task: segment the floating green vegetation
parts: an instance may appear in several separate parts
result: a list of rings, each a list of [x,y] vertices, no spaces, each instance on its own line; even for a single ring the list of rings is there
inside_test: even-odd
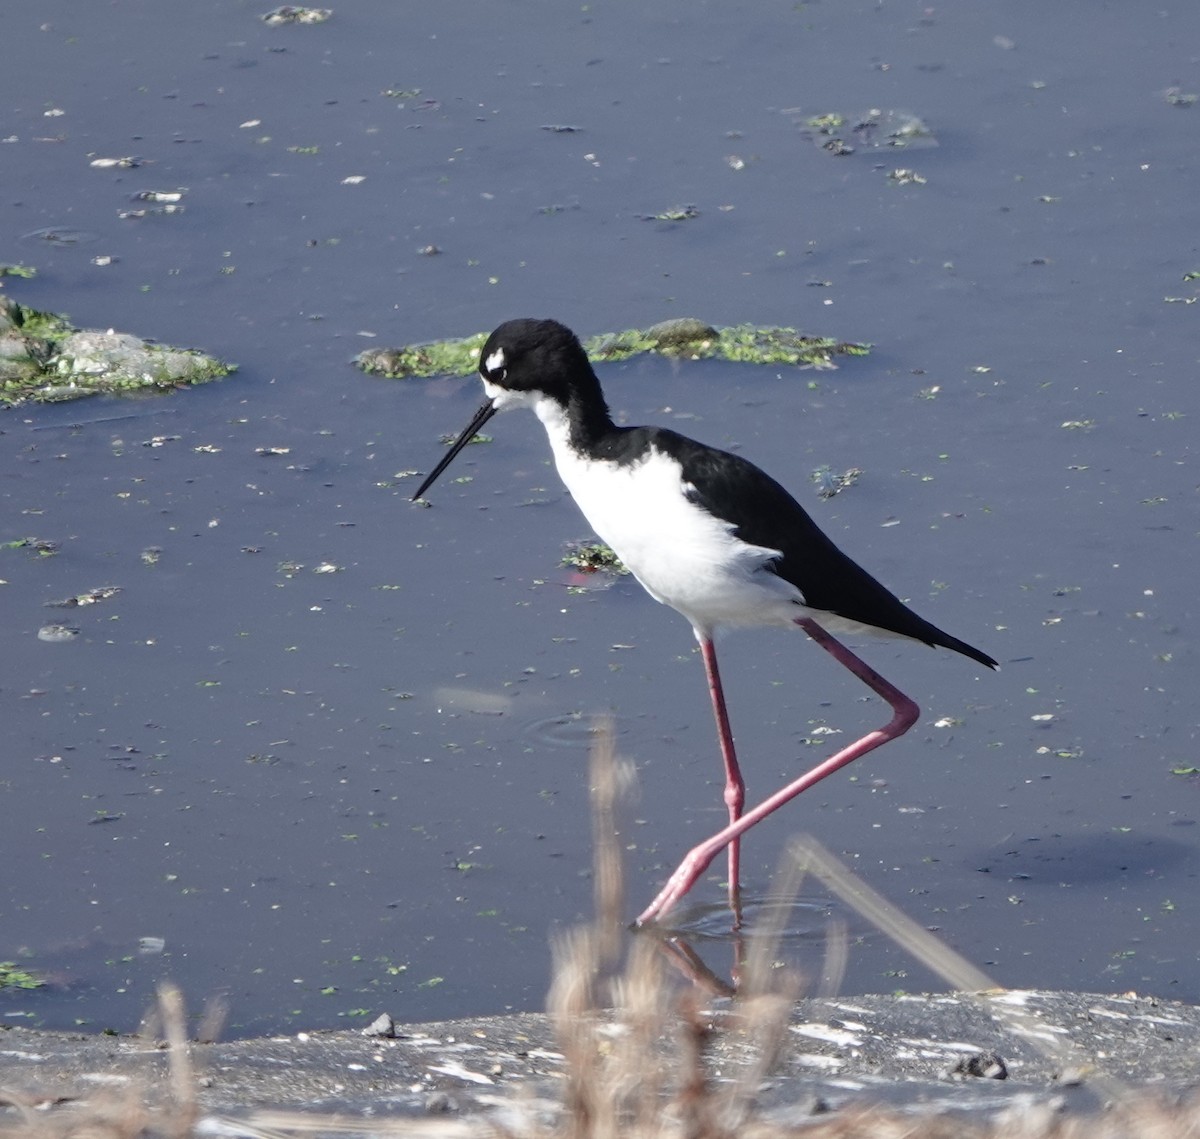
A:
[[[890,183],[897,185],[925,185],[928,179],[911,169],[905,168],[896,168],[888,173],[887,178]]]
[[[492,436],[482,433],[475,433],[468,441],[468,445],[474,445],[487,444],[495,441]],[[456,442],[457,436],[450,434],[444,434],[439,437],[439,441],[444,445],[449,446]]]
[[[44,602],[45,606],[50,607],[73,608],[95,604],[115,596],[122,592],[121,588],[116,586],[101,586],[77,595],[70,596],[62,599]]]
[[[834,474],[828,465],[822,465],[812,472],[811,478],[818,488],[818,495],[823,499],[832,498],[844,490],[855,485],[863,473],[861,468],[853,467],[839,474]]]
[[[290,24],[308,25],[322,23],[328,20],[332,14],[332,9],[315,8],[286,5],[274,9],[261,16],[262,21],[271,26],[280,26]]]
[[[36,276],[37,272],[36,268],[22,264],[0,264],[0,277],[13,277],[30,279]]]
[[[395,378],[474,374],[478,366],[479,353],[488,337],[485,332],[459,340],[448,340],[399,348],[370,349],[360,354],[356,360],[357,365],[369,373]]]
[[[1164,303],[1178,303],[1186,305],[1191,305],[1200,301],[1200,295],[1194,287],[1190,296],[1177,296],[1169,295],[1164,297]],[[1191,270],[1182,275],[1182,282],[1195,286],[1200,285],[1200,270]]]
[[[0,345],[7,345],[8,340],[16,338],[54,340],[64,337],[74,330],[65,317],[24,306],[6,296],[0,296]],[[0,346],[0,358],[8,358],[10,352]]]
[[[599,542],[573,544],[561,560],[562,565],[574,568],[585,573],[607,573],[615,575],[626,575],[630,572],[611,548],[606,544]]]
[[[21,968],[13,961],[0,961],[0,991],[13,989],[24,990],[30,990],[42,987],[46,984],[44,980]]]
[[[132,335],[108,330],[77,330],[60,314],[34,310],[0,294],[0,407],[10,407],[26,402],[66,401],[90,395],[172,390],[229,375],[235,368],[200,352],[152,344]]]
[[[845,116],[836,112],[810,116],[806,121],[806,125],[809,129],[827,134],[842,128],[845,123]]]
[[[0,542],[0,549],[18,549],[25,548],[30,549],[42,557],[48,557],[56,555],[60,549],[60,543],[54,541],[32,537],[27,537],[3,542]]]
[[[643,330],[635,329],[595,336],[584,341],[584,347],[592,361],[622,361],[646,352],[690,359],[718,358],[743,363],[835,369],[837,356],[863,356],[869,353],[870,345],[803,334],[792,328],[739,325],[719,329],[691,317],[663,322]],[[479,355],[488,334],[482,333],[467,338],[396,348],[369,349],[358,356],[355,364],[370,374],[396,378],[469,375],[477,371]]]
[[[873,108],[858,116],[834,112],[812,115],[796,120],[804,135],[829,153],[838,156],[848,156],[860,148],[874,149],[885,148],[901,149],[936,146],[936,137],[924,121],[912,113],[897,109],[888,110]]]
[[[672,222],[679,222],[693,219],[700,216],[700,209],[695,204],[686,204],[668,208],[656,214],[649,214],[637,215],[640,220]]]

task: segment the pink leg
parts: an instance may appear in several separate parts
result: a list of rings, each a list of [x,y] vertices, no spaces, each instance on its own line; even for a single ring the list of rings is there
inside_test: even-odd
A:
[[[726,707],[713,641],[709,636],[697,633],[703,657],[725,771],[726,781],[724,794],[730,825],[737,823],[741,816],[745,798],[745,787],[737,759]],[[728,883],[730,907],[734,914],[735,928],[741,923],[740,895],[740,838],[734,837],[728,844]]]
[[[811,638],[857,676],[891,706],[894,714],[887,725],[870,733],[832,756],[774,794],[722,830],[690,851],[659,894],[639,917],[636,924],[641,925],[666,913],[688,892],[722,849],[735,842],[745,831],[813,785],[866,753],[906,732],[919,718],[919,709],[915,703],[843,645],[809,617],[795,621]]]

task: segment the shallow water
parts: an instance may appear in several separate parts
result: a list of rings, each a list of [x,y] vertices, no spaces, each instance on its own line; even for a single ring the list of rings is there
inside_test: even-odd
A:
[[[254,4],[44,3],[9,17],[0,261],[36,264],[38,277],[4,284],[22,302],[238,361],[232,379],[165,398],[20,408],[1,415],[3,542],[30,535],[62,543],[56,556],[0,549],[0,709],[7,745],[0,791],[0,955],[49,973],[54,987],[0,997],[0,1020],[133,1029],[160,975],[179,980],[194,1005],[224,993],[235,1033],[357,1023],[383,1010],[405,1021],[540,1007],[551,963],[547,937],[590,913],[586,727],[593,712],[614,713],[620,751],[638,762],[641,795],[625,817],[630,915],[652,896],[685,848],[720,824],[720,775],[700,663],[685,623],[627,581],[579,592],[558,557],[588,530],[559,485],[532,416],[497,418],[422,508],[409,506],[407,470],[426,470],[480,399],[474,380],[381,382],[348,365],[359,349],[478,332],[514,315],[554,315],[587,334],[680,316],[795,326],[876,346],[832,374],[642,359],[600,370],[619,418],[664,423],[751,457],[792,488],[834,538],[933,621],[1002,659],[996,676],[950,654],[892,642],[861,645],[865,656],[922,704],[921,724],[753,831],[742,854],[751,898],[764,898],[789,834],[812,832],[878,889],[1006,985],[1129,990],[1200,1000],[1196,830],[1197,760],[1195,337],[1200,106],[1174,105],[1196,90],[1200,10],[1014,2],[947,10],[906,3],[598,6],[356,3],[319,27],[265,28]],[[858,733],[880,721],[880,707],[801,638],[764,631],[723,641],[721,663],[753,799],[823,754],[814,725]],[[938,147],[832,156],[802,134],[808,116],[878,108],[919,114]],[[938,986],[897,947],[855,928],[844,992]],[[137,191],[187,188],[183,214],[119,220]],[[785,956],[820,969],[808,888]],[[862,467],[859,484],[822,502],[811,472]],[[121,594],[72,611],[43,606],[108,584]],[[695,901],[695,931],[708,938],[718,873]],[[686,203],[701,212],[682,224],[640,220]],[[38,641],[51,622],[79,628],[71,641]],[[92,167],[94,158],[128,156],[137,168]],[[916,170],[924,184],[889,183],[895,168]]]

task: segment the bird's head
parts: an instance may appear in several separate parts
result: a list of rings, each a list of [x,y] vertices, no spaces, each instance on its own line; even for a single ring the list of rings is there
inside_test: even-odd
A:
[[[516,406],[532,406],[540,397],[547,396],[566,407],[571,380],[592,372],[581,343],[570,329],[555,320],[522,318],[504,322],[491,335],[480,352],[479,373],[487,396],[497,412]]]
[[[586,387],[603,415],[607,415],[595,376],[580,341],[569,328],[554,320],[522,318],[504,322],[491,334],[480,352],[479,371],[487,400],[411,498],[418,500],[482,427],[496,412],[522,406],[535,407],[544,400],[552,400],[565,409]]]

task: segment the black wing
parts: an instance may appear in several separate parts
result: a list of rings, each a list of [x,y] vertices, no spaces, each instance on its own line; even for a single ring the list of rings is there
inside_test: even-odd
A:
[[[998,663],[985,653],[937,628],[914,612],[834,544],[786,489],[750,462],[737,455],[709,448],[665,428],[635,428],[630,431],[647,433],[639,442],[649,442],[681,463],[683,480],[693,487],[688,496],[707,511],[733,525],[735,535],[746,543],[782,551],[769,568],[799,590],[807,606],[936,646],[949,648],[992,668]]]

